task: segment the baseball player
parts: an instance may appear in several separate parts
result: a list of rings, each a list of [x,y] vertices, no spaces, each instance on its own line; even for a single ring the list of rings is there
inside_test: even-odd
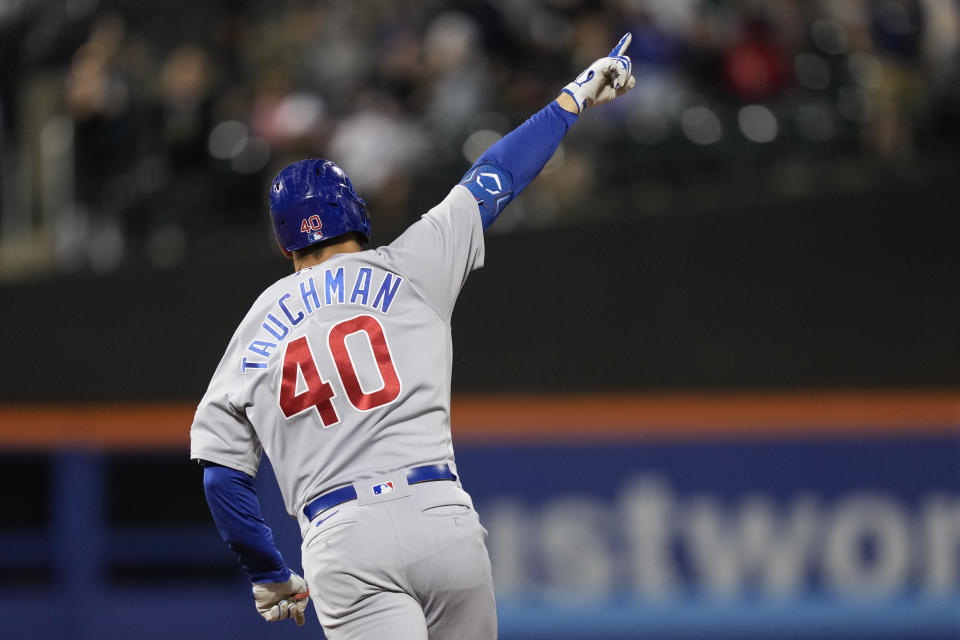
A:
[[[260,295],[234,334],[196,412],[191,429],[191,457],[202,464],[205,494],[218,529],[250,578],[256,609],[269,622],[292,617],[301,625],[310,598],[328,639],[491,639],[497,637],[494,592],[483,527],[461,482],[454,459],[449,416],[452,354],[450,322],[455,300],[469,273],[484,264],[484,233],[511,200],[539,173],[579,114],[589,106],[606,103],[633,87],[627,33],[607,57],[597,60],[562,90],[558,98],[487,150],[448,195],[390,245],[369,250],[370,224],[364,205],[345,173],[330,160],[306,159],[284,168],[271,183],[270,210],[280,248],[293,262],[295,273],[276,282]],[[263,520],[253,483],[263,451],[271,458],[287,511],[300,522],[305,580],[288,568]]]

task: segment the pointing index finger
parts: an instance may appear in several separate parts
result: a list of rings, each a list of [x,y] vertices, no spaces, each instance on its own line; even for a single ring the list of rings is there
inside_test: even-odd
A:
[[[617,44],[611,51],[608,57],[617,57],[623,55],[625,51],[628,47],[632,39],[632,33],[627,32],[620,40]]]

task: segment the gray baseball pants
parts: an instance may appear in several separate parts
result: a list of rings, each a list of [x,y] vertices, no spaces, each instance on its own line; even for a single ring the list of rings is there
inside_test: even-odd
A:
[[[318,514],[311,523],[303,522],[302,563],[314,606],[328,640],[494,640],[497,636],[497,621],[490,562],[485,544],[486,530],[482,527],[469,495],[455,481],[437,481],[408,485],[403,471],[353,483],[359,499],[339,505]],[[391,491],[375,495],[373,487],[393,482]]]

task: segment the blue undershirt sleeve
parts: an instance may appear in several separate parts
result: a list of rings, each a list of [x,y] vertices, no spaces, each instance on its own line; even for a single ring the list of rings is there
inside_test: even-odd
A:
[[[252,582],[285,582],[290,578],[290,572],[274,542],[272,531],[264,522],[252,478],[245,473],[222,466],[209,464],[204,468],[203,479],[204,489],[209,508],[221,536],[238,558],[242,567]]]
[[[484,229],[488,228],[496,219],[507,204],[536,177],[553,154],[569,128],[576,120],[578,116],[565,110],[554,100],[489,148],[466,173],[460,183],[471,191],[477,200]]]

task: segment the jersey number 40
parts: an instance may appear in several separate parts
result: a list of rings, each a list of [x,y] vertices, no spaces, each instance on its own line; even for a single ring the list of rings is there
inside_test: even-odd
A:
[[[330,331],[328,337],[328,348],[334,362],[342,385],[351,404],[360,411],[368,411],[394,401],[400,395],[401,385],[385,337],[382,325],[373,316],[361,315],[335,325]],[[307,338],[304,336],[290,342],[285,349],[279,399],[279,405],[287,419],[312,408],[316,408],[324,427],[329,427],[341,421],[331,400],[336,396],[331,384],[321,377]],[[359,332],[366,333],[383,385],[377,390],[368,392],[363,390],[353,361],[346,345],[346,337]],[[298,371],[302,374],[306,389],[297,394]]]

